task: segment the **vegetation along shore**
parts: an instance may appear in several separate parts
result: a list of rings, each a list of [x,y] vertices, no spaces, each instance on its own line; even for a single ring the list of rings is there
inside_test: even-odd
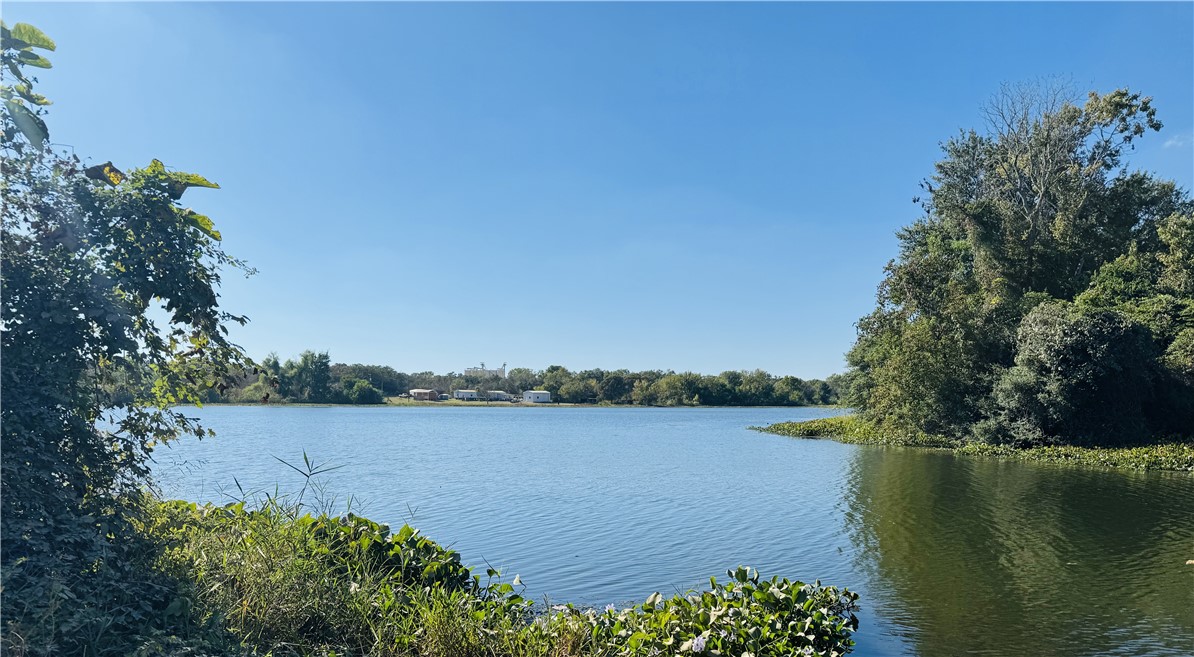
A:
[[[1181,438],[1133,447],[1089,447],[1069,445],[1042,445],[1023,447],[967,441],[944,436],[919,433],[896,434],[855,414],[798,422],[787,422],[752,428],[764,432],[797,438],[828,438],[849,444],[911,447],[946,450],[959,454],[967,455],[1128,469],[1185,471],[1194,472],[1194,440]]]

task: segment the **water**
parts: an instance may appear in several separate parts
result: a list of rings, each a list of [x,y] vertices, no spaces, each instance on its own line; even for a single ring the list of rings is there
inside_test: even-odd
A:
[[[858,656],[1051,655],[1194,655],[1194,567],[1184,563],[1194,557],[1194,476],[1182,473],[1129,473],[959,457],[925,450],[850,446],[823,440],[797,440],[749,431],[746,426],[832,415],[827,409],[689,409],[501,407],[300,408],[210,407],[194,410],[219,437],[158,450],[156,472],[164,494],[200,501],[226,501],[239,490],[297,490],[304,480],[278,458],[302,467],[303,455],[340,468],[317,478],[341,510],[349,499],[370,518],[396,525],[409,520],[431,537],[458,550],[467,563],[520,574],[530,596],[595,605],[640,601],[655,590],[667,593],[701,586],[730,568],[745,563],[770,574],[849,587],[863,595]]]

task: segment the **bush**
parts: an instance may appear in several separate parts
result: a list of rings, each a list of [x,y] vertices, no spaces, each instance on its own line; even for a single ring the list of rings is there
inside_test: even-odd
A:
[[[1004,372],[993,389],[998,419],[1010,437],[1020,444],[1090,444],[1110,445],[1143,442],[1151,437],[1150,413],[1155,405],[1155,384],[1159,375],[1156,349],[1148,329],[1114,311],[1083,311],[1066,302],[1040,304],[1026,316],[1018,330],[1015,365]]]
[[[361,379],[346,379],[342,381],[342,395],[345,402],[351,404],[380,404],[384,403],[384,398],[382,392],[366,381]]]

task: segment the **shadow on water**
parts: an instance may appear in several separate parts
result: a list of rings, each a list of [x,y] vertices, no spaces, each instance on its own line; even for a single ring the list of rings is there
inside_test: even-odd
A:
[[[847,529],[857,550],[857,569],[868,580],[869,608],[891,634],[901,635],[913,652],[924,657],[989,654],[1008,655],[1194,655],[1194,567],[1184,563],[1194,557],[1194,476],[1175,473],[1123,473],[960,457],[949,454],[894,448],[857,449],[849,470]]]

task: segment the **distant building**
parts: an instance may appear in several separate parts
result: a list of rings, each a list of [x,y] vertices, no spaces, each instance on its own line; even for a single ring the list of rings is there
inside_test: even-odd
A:
[[[534,403],[547,403],[551,402],[551,393],[547,391],[530,390],[532,391],[523,391],[523,401]]]
[[[488,399],[492,401],[509,401],[513,398],[509,393],[502,391],[488,391]]]
[[[474,401],[480,399],[477,390],[456,390],[453,394],[454,399]]]
[[[487,369],[484,363],[480,363],[480,367],[474,367],[466,368],[463,375],[467,377],[486,378],[496,377],[506,379],[506,364],[504,363],[500,368],[492,369]]]
[[[410,389],[409,394],[412,399],[424,401],[435,401],[439,400],[439,392],[433,389]]]

